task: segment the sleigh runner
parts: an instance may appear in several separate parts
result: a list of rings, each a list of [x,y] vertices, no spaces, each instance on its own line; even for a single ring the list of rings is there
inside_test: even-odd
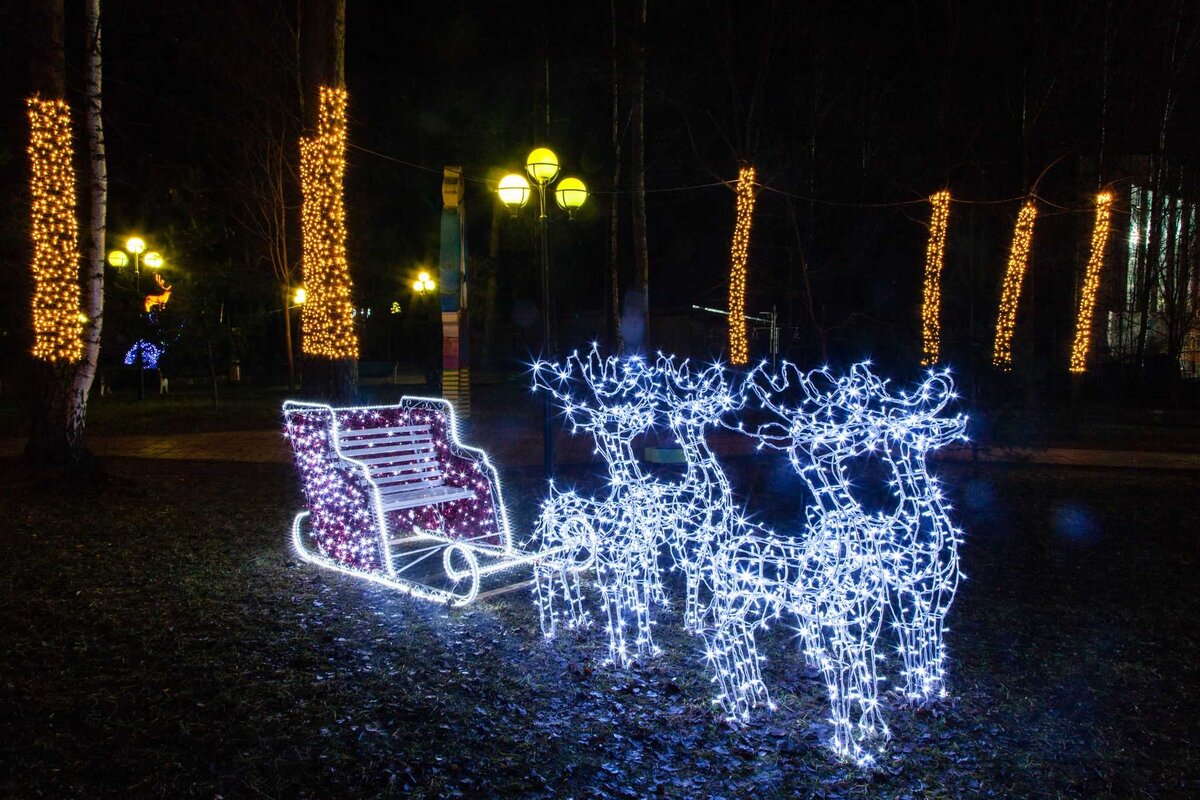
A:
[[[498,474],[484,452],[460,443],[453,407],[441,398],[403,397],[397,405],[334,408],[324,404],[290,401],[284,404],[286,433],[292,445],[308,508],[293,520],[292,536],[297,555],[310,563],[348,573],[427,599],[458,605],[470,603],[483,588],[511,583],[513,567],[530,567],[536,556],[514,547]]]

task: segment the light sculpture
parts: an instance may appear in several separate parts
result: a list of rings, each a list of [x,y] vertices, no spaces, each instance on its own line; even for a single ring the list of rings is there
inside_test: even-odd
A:
[[[1103,268],[1105,252],[1109,235],[1112,195],[1108,192],[1101,192],[1096,197],[1096,213],[1091,242],[1091,250],[1085,273],[1085,278],[1080,297],[1076,323],[1076,330],[1071,355],[1070,372],[1081,373],[1086,371],[1091,338],[1092,324],[1100,275]]]
[[[302,311],[302,346],[305,354],[330,359],[353,359],[358,357],[358,343],[354,328],[352,290],[345,247],[346,229],[343,195],[343,182],[345,167],[347,92],[342,88],[320,87],[318,129],[313,137],[300,139],[302,203],[302,232],[304,285],[307,295]]]
[[[730,362],[735,365],[746,365],[749,359],[745,313],[748,251],[755,198],[755,168],[748,165],[739,170],[736,192],[737,201],[735,226],[731,247],[731,267],[729,293],[729,330]]]
[[[940,357],[941,276],[944,265],[945,246],[951,198],[949,190],[942,190],[929,197],[932,208],[926,257],[923,297],[922,319],[923,349],[922,365],[935,365]]]
[[[70,109],[64,100],[48,100],[35,96],[27,100],[30,135],[28,151],[31,164],[31,202],[32,274],[34,281],[32,300],[33,356],[41,361],[74,363],[81,358],[83,350],[79,279],[80,257],[76,216],[75,175],[73,166]]]
[[[803,374],[787,363],[779,376],[768,375],[763,364],[751,371],[738,395],[731,392],[719,364],[700,371],[661,354],[652,369],[638,359],[602,359],[595,349],[585,358],[575,354],[563,365],[541,362],[534,366],[534,390],[550,391],[576,430],[590,431],[609,468],[608,493],[592,498],[552,487],[537,526],[547,555],[534,570],[544,635],[553,636],[559,623],[574,626],[589,622],[579,583],[581,573],[594,573],[605,609],[611,661],[624,665],[636,657],[658,652],[651,635],[653,605],[667,602],[661,566],[664,554],[686,577],[685,624],[704,635],[706,657],[719,690],[714,699],[732,719],[746,719],[755,705],[771,706],[754,635],[789,614],[803,640],[806,659],[824,675],[830,702],[833,750],[842,758],[869,765],[888,730],[878,698],[877,642],[886,618],[895,633],[905,698],[915,701],[944,696],[943,623],[959,579],[957,548],[962,534],[950,522],[940,489],[924,465],[927,452],[963,436],[966,418],[942,414],[955,395],[947,372],[932,372],[914,393],[894,393],[862,363],[840,378],[825,369]],[[727,419],[753,396],[775,419],[749,433],[763,446],[784,450],[815,500],[794,538],[751,524],[735,505],[729,482],[705,438],[706,427],[720,423],[747,432]],[[632,440],[664,421],[685,453],[686,469],[680,480],[666,483],[643,471],[636,458]],[[877,459],[886,469],[895,504],[882,512],[869,512],[856,495],[853,467],[865,457]]]
[[[718,629],[709,650],[716,651],[729,707],[742,711],[767,697],[759,676],[752,630],[786,610],[796,614],[808,657],[824,674],[831,702],[834,752],[862,764],[875,759],[868,741],[888,734],[877,699],[876,644],[886,607],[897,636],[906,696],[916,701],[944,695],[943,623],[959,580],[957,549],[962,533],[951,524],[939,488],[925,466],[926,453],[964,436],[965,416],[942,417],[943,409],[955,397],[948,371],[932,372],[915,392],[894,394],[862,363],[840,379],[825,369],[804,374],[786,362],[779,376],[768,375],[763,363],[748,375],[744,388],[779,420],[760,425],[751,435],[762,445],[784,450],[797,474],[807,483],[815,502],[807,511],[803,537],[798,543],[753,532],[736,540],[718,556],[715,621]],[[855,496],[852,463],[877,454],[889,466],[895,505],[890,511],[869,513]]]
[[[156,273],[154,276],[156,284],[162,291],[156,294],[147,295],[144,299],[144,309],[147,314],[151,313],[155,308],[165,308],[170,299],[173,287],[165,283],[161,275]]]
[[[398,405],[336,408],[322,404],[291,401],[284,404],[286,434],[292,445],[308,508],[293,519],[292,540],[297,555],[307,562],[367,580],[425,599],[465,606],[478,595],[481,579],[519,567],[531,568],[536,556],[520,551],[513,542],[499,476],[486,453],[460,442],[455,414],[448,401],[438,398],[404,397]],[[420,457],[424,463],[433,464],[446,483],[460,490],[452,501],[385,510],[382,490],[391,481],[402,479],[405,472],[420,468],[407,457],[408,466],[398,464],[383,476],[373,469],[372,446],[355,448],[353,456],[344,452],[344,439],[364,431],[379,431],[381,436],[412,437],[414,428],[420,428],[431,443],[430,455]],[[442,577],[431,572],[437,556],[442,559]]]
[[[537,529],[543,551],[561,551],[562,557],[543,560],[536,569],[535,582],[543,633],[551,638],[561,621],[572,627],[588,623],[579,588],[579,572],[593,569],[606,613],[610,660],[624,667],[637,657],[658,653],[652,634],[651,604],[665,601],[657,555],[661,532],[666,523],[667,486],[645,475],[632,446],[633,440],[655,424],[654,399],[646,386],[651,374],[640,358],[602,358],[595,347],[586,357],[573,352],[564,363],[540,361],[533,365],[533,391],[547,391],[559,404],[575,432],[586,430],[595,438],[596,452],[606,460],[609,471],[608,494],[589,498],[570,491],[562,492],[551,482],[549,498],[543,503]],[[560,595],[564,604],[561,612],[555,601]],[[634,633],[627,632],[631,616]]]
[[[139,351],[140,349],[143,369],[157,369],[160,359],[165,353],[165,347],[143,339],[135,342],[125,354],[123,360],[125,366],[134,366],[138,364]]]
[[[1027,269],[1030,249],[1037,212],[1035,201],[1031,198],[1023,206],[1018,215],[1002,288],[994,343],[993,364],[1006,372],[1012,369],[1012,345],[1018,305],[1025,273]]]

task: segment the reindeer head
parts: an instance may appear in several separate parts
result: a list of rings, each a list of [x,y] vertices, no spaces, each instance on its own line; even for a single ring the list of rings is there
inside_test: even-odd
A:
[[[587,430],[597,437],[612,436],[625,445],[652,427],[655,421],[654,397],[648,388],[654,375],[639,357],[602,357],[594,345],[586,357],[573,352],[563,363],[540,361],[533,365],[533,386],[535,391],[541,390],[550,392],[576,430]]]
[[[683,426],[700,427],[716,423],[729,412],[739,410],[744,404],[744,399],[733,395],[726,379],[724,368],[717,363],[694,373],[688,360],[684,360],[677,365],[673,356],[665,356],[660,353],[656,365],[657,380],[652,387],[657,400],[667,416],[668,422],[673,429]]]

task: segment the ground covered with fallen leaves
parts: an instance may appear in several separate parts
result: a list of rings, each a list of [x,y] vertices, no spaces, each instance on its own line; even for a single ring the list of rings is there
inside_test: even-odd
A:
[[[508,594],[459,611],[431,605],[299,562],[289,550],[286,529],[299,500],[292,469],[284,466],[114,460],[108,483],[91,489],[38,485],[10,462],[0,464],[0,797],[364,797],[727,798],[1194,797],[1200,794],[1200,673],[1196,514],[1200,474],[995,466],[941,468],[968,534],[962,561],[967,575],[950,619],[952,700],[932,710],[888,709],[895,734],[879,768],[868,773],[835,763],[825,749],[823,685],[805,670],[787,629],[766,638],[767,678],[780,710],[733,729],[715,714],[699,645],[669,612],[659,618],[663,656],[629,671],[603,666],[604,636],[600,629],[545,642],[527,592]],[[772,524],[783,525],[798,511],[795,478],[778,459],[733,462],[749,504]],[[509,495],[524,520],[541,489],[534,471],[510,476]],[[572,480],[587,483],[589,469],[578,469]]]

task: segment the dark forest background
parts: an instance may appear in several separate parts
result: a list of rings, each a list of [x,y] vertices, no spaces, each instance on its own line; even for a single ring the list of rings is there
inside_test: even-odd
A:
[[[921,353],[920,303],[930,194],[948,185],[957,202],[951,210],[943,294],[943,354],[973,393],[998,385],[1031,402],[1065,395],[1078,290],[1088,253],[1095,192],[1110,187],[1118,198],[1097,320],[1131,305],[1125,292],[1131,188],[1139,184],[1194,204],[1200,173],[1200,8],[1185,0],[1094,0],[1090,2],[648,2],[646,6],[646,180],[652,347],[707,358],[725,348],[724,320],[690,308],[692,304],[725,308],[737,165],[752,162],[761,181],[750,254],[749,312],[779,312],[784,355],[806,366],[872,357],[902,374],[914,374]],[[436,313],[409,289],[416,269],[436,263],[443,165],[466,169],[474,368],[481,371],[515,371],[541,348],[534,215],[508,216],[485,182],[520,167],[532,146],[546,144],[595,192],[577,219],[549,224],[559,342],[566,347],[608,337],[610,204],[619,204],[619,295],[633,287],[628,154],[630,47],[643,0],[576,3],[349,3],[345,46],[350,122],[346,196],[351,270],[363,319],[363,361],[415,364],[436,336]],[[239,358],[249,381],[280,382],[286,371],[279,283],[299,270],[297,156],[299,125],[295,3],[288,0],[179,2],[106,0],[103,10],[110,241],[137,232],[164,253],[175,292],[167,322],[177,332],[172,371],[201,374],[203,343],[217,338],[221,359]],[[28,14],[22,3],[0,6],[0,188],[0,372],[18,382],[28,347],[27,172]],[[1085,390],[1106,398],[1186,398],[1177,352],[1149,341],[1135,354],[1108,352],[1100,334]],[[999,292],[1017,210],[1035,189],[1041,208],[1018,322],[1013,376],[993,376],[989,366]],[[137,299],[125,274],[109,279],[103,364],[115,365],[136,332]],[[68,4],[68,97],[82,91],[82,10]],[[282,265],[261,222],[264,198],[281,197],[289,212]],[[1196,283],[1195,219],[1181,228],[1181,271]],[[617,84],[623,179],[613,193],[613,81]],[[751,356],[766,355],[766,332],[756,331]]]

